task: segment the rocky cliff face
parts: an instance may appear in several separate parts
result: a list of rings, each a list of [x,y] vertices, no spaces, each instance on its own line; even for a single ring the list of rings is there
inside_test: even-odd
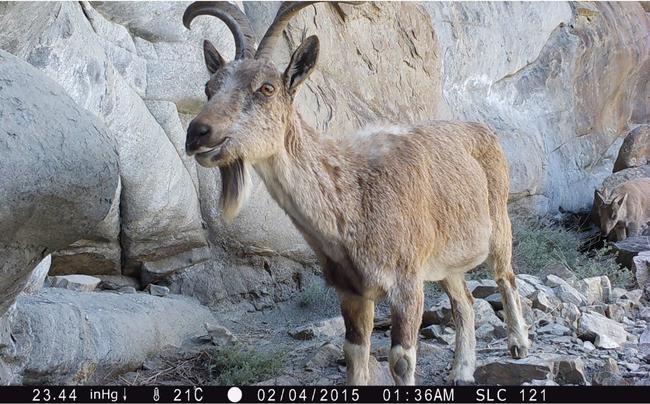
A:
[[[217,208],[220,189],[219,171],[200,168],[184,154],[185,127],[204,103],[203,85],[208,78],[200,44],[209,38],[226,58],[235,53],[231,34],[218,19],[197,17],[190,32],[181,25],[181,16],[189,2],[84,2],[0,3],[0,318],[0,358],[0,384],[13,380],[6,369],[36,369],[45,375],[49,369],[39,362],[27,363],[22,351],[47,352],[28,337],[8,343],[10,322],[15,330],[48,329],[47,317],[65,316],[69,299],[85,305],[87,301],[49,291],[57,309],[41,307],[39,297],[24,298],[24,307],[13,313],[8,310],[25,284],[38,291],[50,261],[31,273],[42,258],[52,253],[50,275],[81,273],[120,278],[124,274],[146,282],[166,276],[171,291],[196,297],[212,307],[229,300],[251,300],[253,310],[265,307],[303,285],[314,256],[283,212],[271,199],[259,178],[254,178],[253,196],[233,225],[224,223]],[[319,66],[298,95],[296,106],[308,122],[329,137],[344,137],[367,125],[449,119],[480,121],[495,127],[510,163],[512,208],[534,214],[589,208],[594,190],[610,172],[625,133],[650,121],[650,48],[646,45],[650,30],[647,4],[633,3],[381,3],[367,2],[358,6],[321,4],[304,9],[288,27],[273,59],[282,68],[303,38],[316,33],[322,42]],[[260,38],[275,14],[278,3],[239,2]],[[72,350],[66,382],[94,379]],[[140,312],[149,299],[124,298],[124,312]],[[95,358],[126,362],[130,354],[98,352]],[[195,332],[208,313],[189,318],[185,329]],[[179,319],[199,306],[190,303],[177,306]],[[167,340],[174,344],[185,337],[182,330],[172,329]],[[127,336],[128,323],[118,324],[111,335]],[[150,353],[159,349],[142,337],[142,350]],[[86,327],[96,327],[103,317],[93,312],[87,317],[99,319]],[[646,166],[627,169],[645,172]]]

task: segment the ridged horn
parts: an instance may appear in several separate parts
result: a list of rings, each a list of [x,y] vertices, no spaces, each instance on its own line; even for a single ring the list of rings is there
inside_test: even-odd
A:
[[[236,48],[235,60],[245,58],[252,58],[255,54],[255,35],[251,27],[247,17],[237,6],[225,1],[197,1],[188,6],[183,15],[183,23],[186,28],[190,29],[190,25],[193,19],[201,15],[210,15],[218,18],[224,22],[233,34]]]
[[[284,30],[293,17],[302,9],[315,3],[319,3],[321,1],[292,1],[288,2],[283,2],[279,9],[273,22],[267,30],[264,36],[260,42],[255,55],[255,59],[266,58],[270,58],[275,47]],[[334,4],[338,3],[357,4],[364,3],[361,1],[344,1],[342,2],[335,2]]]

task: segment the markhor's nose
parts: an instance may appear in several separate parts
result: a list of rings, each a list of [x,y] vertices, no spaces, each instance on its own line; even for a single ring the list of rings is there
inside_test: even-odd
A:
[[[192,121],[188,128],[185,147],[186,153],[190,155],[202,146],[202,140],[208,137],[212,131],[211,126],[199,121]]]
[[[211,131],[211,127],[208,125],[201,122],[192,122],[192,123],[188,129],[188,135],[193,138],[197,138],[203,137],[209,135]]]

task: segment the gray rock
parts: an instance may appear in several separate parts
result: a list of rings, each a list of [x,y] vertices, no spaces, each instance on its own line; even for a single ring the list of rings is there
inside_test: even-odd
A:
[[[561,385],[571,384],[572,385],[586,385],[587,383],[585,372],[585,366],[583,361],[577,357],[567,357],[556,360],[554,363],[553,372],[555,376],[555,382]]]
[[[624,169],[638,167],[645,165],[650,163],[650,125],[639,125],[626,134],[614,165],[613,172],[617,172]]]
[[[225,346],[234,343],[238,341],[237,337],[227,328],[219,325],[214,325],[206,323],[205,328],[207,332],[207,335],[213,345],[220,346]]]
[[[618,304],[608,304],[605,310],[605,315],[609,318],[615,321],[620,322],[625,318],[628,313],[626,309]]]
[[[140,281],[143,286],[147,285],[153,282],[159,282],[164,280],[173,273],[208,260],[211,256],[209,248],[197,248],[169,257],[154,261],[147,261],[143,262],[140,272]]]
[[[423,315],[422,328],[433,324],[445,325],[453,324],[453,319],[452,314],[451,305],[446,295],[444,300],[424,311]]]
[[[580,309],[581,311],[586,312],[590,312],[597,313],[601,315],[606,316],[607,309],[607,305],[601,304],[594,304],[596,305],[582,306]]]
[[[118,184],[112,199],[112,203],[109,211],[105,218],[97,225],[93,234],[86,239],[78,240],[65,248],[52,253],[52,267],[50,271],[52,275],[84,274],[89,275],[121,275],[122,248],[119,242],[120,226],[120,203],[122,188],[120,179],[118,177]]]
[[[620,385],[622,380],[617,362],[617,361],[612,358],[607,358],[599,369],[594,376],[592,380],[592,384],[597,386]]]
[[[548,265],[544,268],[542,272],[548,275],[554,275],[567,282],[572,285],[577,279],[575,273],[564,264],[555,262]]]
[[[626,302],[624,301],[630,302],[632,306],[636,307],[640,306],[641,302],[641,298],[643,297],[643,290],[639,289],[634,289],[632,290],[627,290],[622,294],[620,296],[616,301],[617,303]]]
[[[153,356],[170,345],[179,346],[188,338],[204,329],[204,323],[214,321],[211,312],[190,299],[180,297],[161,299],[145,294],[81,293],[55,288],[45,288],[37,295],[23,295],[17,300],[16,312],[11,321],[13,340],[1,342],[11,345],[17,356],[5,358],[12,368],[16,384],[67,384],[100,383],[117,373],[138,369],[147,357]],[[21,356],[20,352],[30,352]]]
[[[450,328],[440,325],[434,324],[427,327],[420,329],[420,333],[424,338],[428,339],[432,339],[440,343],[450,345],[454,344],[455,338],[455,333]]]
[[[87,292],[94,291],[101,281],[100,279],[92,276],[84,275],[65,275],[63,276],[57,276],[51,277],[50,285],[51,287],[67,289],[70,290]]]
[[[650,307],[646,306],[642,306],[639,311],[638,316],[638,318],[646,321],[650,321]]]
[[[587,298],[577,290],[571,286],[567,284],[562,284],[554,288],[556,296],[561,300],[566,303],[570,303],[574,304],[579,307],[587,304]]]
[[[632,262],[632,269],[635,275],[636,280],[638,285],[641,289],[645,289],[648,285],[648,281],[650,280],[650,251],[641,251],[638,255],[633,257]]]
[[[520,296],[524,297],[528,297],[532,295],[537,289],[534,284],[532,284],[522,278],[518,278],[517,281],[518,293],[519,291]]]
[[[530,297],[532,303],[532,307],[546,312],[552,311],[558,307],[560,303],[554,295],[551,297],[541,290],[536,290]]]
[[[633,259],[640,253],[646,251],[650,251],[650,237],[642,235],[638,236],[629,237],[624,240],[615,242],[612,245],[617,254],[617,262],[626,267],[632,269],[633,267]]]
[[[650,362],[650,326],[644,330],[639,339],[639,353],[646,362]]]
[[[22,291],[25,293],[36,293],[42,289],[44,285],[50,269],[51,263],[51,255],[48,255],[36,266],[29,277],[25,286]]]
[[[535,354],[523,359],[516,360],[512,359],[492,358],[478,364],[474,376],[478,384],[493,385],[514,385],[533,384],[538,385],[541,381],[555,381],[560,384],[586,384],[584,362],[578,357],[569,355],[547,354]],[[542,386],[548,384],[546,382],[542,382]]]
[[[48,254],[92,233],[94,229],[108,214],[118,182],[116,145],[106,128],[98,119],[76,104],[62,88],[33,67],[4,51],[0,51],[0,98],[2,122],[0,129],[0,149],[5,151],[0,163],[0,172],[17,174],[0,177],[0,244],[0,297],[0,316],[6,312],[26,283],[33,269]]]
[[[518,274],[517,277],[518,280],[522,280],[535,288],[535,290],[539,290],[545,292],[549,297],[554,295],[553,289],[549,287],[544,284],[543,280],[536,276],[531,275],[527,274]],[[530,295],[525,297],[530,298]]]
[[[121,248],[119,244],[116,240],[111,241],[91,240],[78,240],[68,247],[53,253],[52,270],[52,275],[64,275],[81,273],[94,276],[99,275],[119,275],[121,272]],[[119,192],[114,200],[114,206],[119,206]],[[119,218],[110,212],[108,218]]]
[[[169,286],[171,292],[197,298],[201,303],[210,306],[217,306],[229,302],[238,303],[246,300],[257,309],[274,306],[275,302],[283,301],[295,295],[296,291],[316,280],[312,271],[301,264],[281,256],[262,257],[255,255],[251,258],[246,260],[237,259],[224,252],[212,251],[212,259],[175,272],[168,277],[165,284]]]
[[[593,341],[596,347],[608,349],[614,349],[618,348],[627,341],[629,335],[622,325],[598,313],[584,312],[578,321],[578,327],[577,332],[579,337],[584,340]]]
[[[124,265],[123,274],[134,275],[143,261],[153,261],[207,244],[201,222],[198,193],[174,146],[147,108],[140,95],[145,83],[137,83],[142,77],[142,63],[138,61],[126,30],[110,24],[102,15],[92,12],[90,5],[73,3],[50,3],[42,5],[14,3],[4,8],[0,23],[3,27],[0,37],[0,48],[7,49],[38,68],[61,85],[77,104],[99,117],[109,128],[117,146],[122,186],[119,210],[120,223],[119,234],[111,233],[109,241],[120,240]],[[104,183],[112,192],[104,199],[110,207],[115,193],[115,180]],[[77,237],[69,242],[81,239],[92,240],[96,234],[89,233],[87,237]],[[126,51],[118,51],[106,41]]]
[[[498,318],[491,305],[486,301],[482,299],[476,299],[474,303],[476,335],[478,339],[490,340],[497,338],[504,338],[507,334],[507,330],[504,322]]]
[[[571,335],[571,329],[563,325],[555,323],[552,323],[539,328],[535,331],[539,334],[549,334],[557,336]]]
[[[101,280],[101,283],[97,286],[101,289],[108,290],[119,290],[126,287],[131,287],[135,289],[140,289],[141,287],[139,281],[135,278],[122,275],[97,275],[95,276]]]
[[[554,274],[548,274],[546,277],[546,284],[552,288],[556,288],[563,285],[566,286],[571,286],[567,281]]]
[[[571,303],[563,303],[561,310],[561,315],[564,320],[573,330],[577,330],[578,326],[578,322],[581,316],[581,312],[575,304]]]
[[[163,297],[168,295],[170,291],[168,287],[159,285],[151,284],[149,284],[146,289],[152,296]]]
[[[382,362],[378,361],[375,357],[371,355],[369,359],[369,385],[378,386],[389,386],[394,385],[394,381],[391,375],[388,362]]]
[[[477,365],[474,375],[477,384],[488,385],[518,385],[535,380],[542,380],[552,378],[552,362],[533,356],[526,357],[528,358],[517,360],[511,359],[491,358],[487,361]]]
[[[503,308],[502,295],[501,297],[500,293],[495,293],[484,298],[493,308],[495,310],[502,310]]]
[[[443,61],[443,89],[452,117],[470,120],[487,121],[498,129],[511,169],[511,199],[514,205],[544,210],[559,206],[572,210],[590,206],[594,188],[610,173],[620,145],[621,129],[614,129],[611,135],[604,133],[603,128],[625,128],[633,115],[632,122],[647,123],[648,103],[638,101],[647,93],[645,69],[648,52],[637,43],[638,34],[643,36],[646,14],[641,6],[610,9],[603,4],[574,5],[559,3],[551,10],[542,4],[436,3],[424,3],[424,7],[431,16]],[[606,49],[627,49],[625,60],[595,47],[577,45],[586,37],[603,38],[602,47]],[[622,81],[615,72],[596,72],[593,66],[614,66],[633,73]],[[593,96],[601,91],[622,95],[615,108],[608,99]],[[620,127],[605,119],[594,125],[596,115],[602,118],[614,110],[630,112],[613,113]],[[564,90],[578,83],[591,83],[570,94]],[[569,168],[566,163],[577,159],[579,168]],[[615,90],[604,82],[610,81],[623,85]],[[526,112],[525,117],[515,113],[523,106]],[[539,117],[533,125],[530,116]],[[589,142],[581,136],[588,133]],[[481,58],[471,57],[481,53]]]
[[[611,300],[615,302],[627,295],[627,290],[623,288],[617,287],[612,288]]]
[[[611,190],[615,188],[625,182],[631,180],[641,178],[646,178],[650,177],[650,165],[647,164],[642,166],[631,168],[627,168],[616,172],[610,175],[604,179],[602,184],[599,189],[601,190],[604,188]]]
[[[467,282],[468,287],[470,291],[475,298],[484,298],[495,293],[499,290],[495,281],[490,279],[482,279],[478,281],[471,280]]]
[[[298,340],[309,340],[317,338],[325,337],[329,338],[342,335],[345,331],[345,326],[342,316],[328,319],[305,325],[289,331],[289,335]]]
[[[343,357],[342,349],[330,342],[327,342],[320,347],[316,352],[307,362],[305,366],[308,369],[320,369],[332,366],[336,366],[338,360],[341,360]]]
[[[610,302],[611,288],[611,284],[609,278],[606,276],[598,276],[596,277],[585,278],[575,282],[576,289],[582,293],[587,299],[587,304],[606,303]]]

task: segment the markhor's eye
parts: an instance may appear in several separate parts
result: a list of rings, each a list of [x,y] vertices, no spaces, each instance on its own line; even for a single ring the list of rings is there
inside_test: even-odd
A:
[[[273,94],[275,90],[274,86],[268,83],[263,83],[265,84],[262,84],[258,91],[260,92],[267,97],[273,95]]]

